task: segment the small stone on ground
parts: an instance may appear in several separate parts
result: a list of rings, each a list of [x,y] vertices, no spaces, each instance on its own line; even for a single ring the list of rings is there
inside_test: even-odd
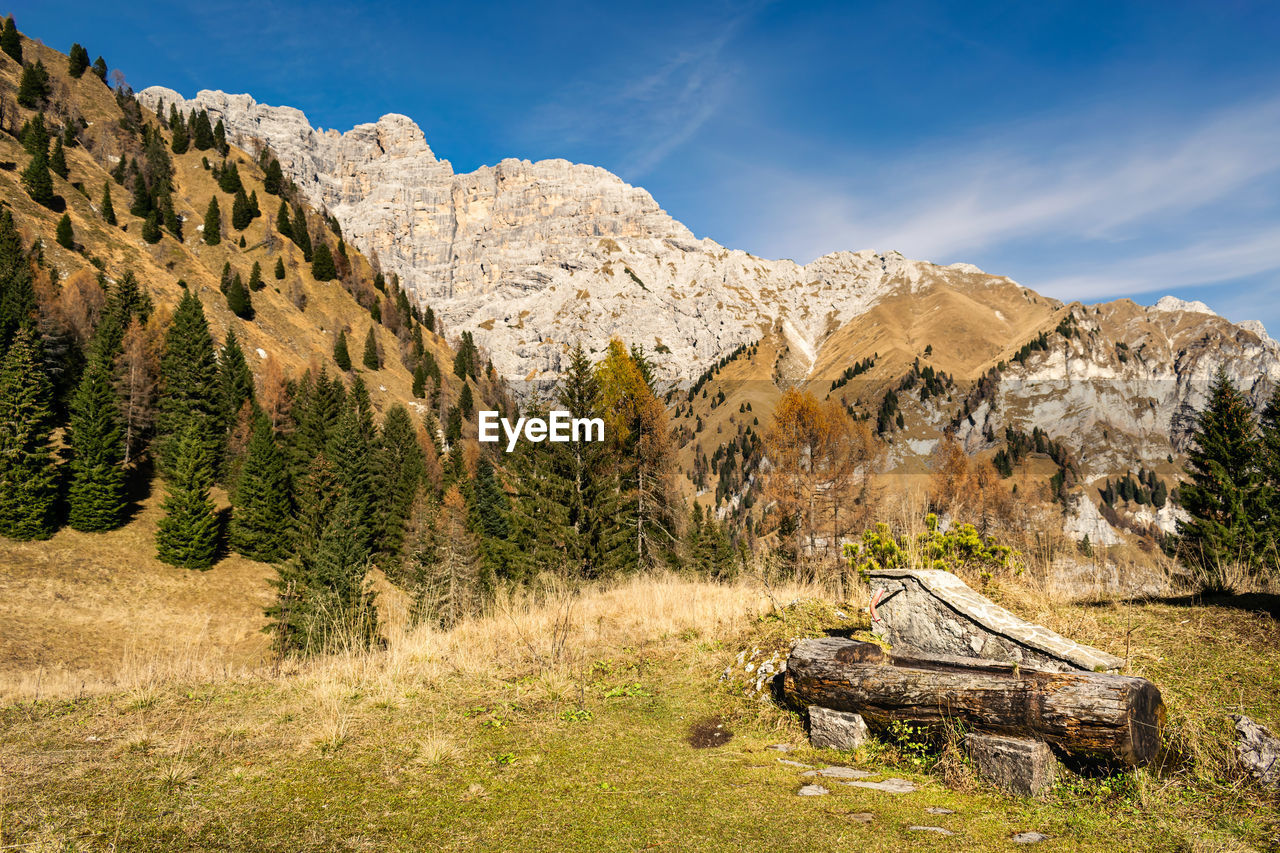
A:
[[[941,827],[929,826],[909,826],[907,831],[920,832],[932,832],[946,836],[951,836],[955,834],[951,831]]]
[[[857,781],[849,781],[840,783],[842,784],[892,793],[910,793],[916,791],[916,786],[910,781],[894,777],[877,782]]]
[[[943,815],[954,814],[954,811],[943,807],[930,807],[926,809],[927,813],[935,815]]]
[[[877,775],[871,772],[848,767],[838,766],[831,766],[825,768],[810,770],[800,775],[807,777],[821,777],[837,779],[859,779]]]
[[[1011,839],[1014,843],[1023,844],[1033,844],[1048,840],[1049,837],[1041,833],[1032,831],[1016,833]]]
[[[798,792],[798,796],[818,796],[830,794],[830,790],[820,785],[811,784],[802,787]]]
[[[780,743],[767,746],[767,749],[784,753],[792,751],[795,748],[790,744]]]
[[[779,763],[790,766],[807,769],[812,768],[812,765],[802,763],[787,759],[782,759],[778,759]]]

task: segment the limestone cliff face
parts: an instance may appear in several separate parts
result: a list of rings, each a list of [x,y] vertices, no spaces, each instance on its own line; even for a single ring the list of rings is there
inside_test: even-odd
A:
[[[536,162],[509,160],[465,174],[455,174],[449,162],[435,158],[420,129],[405,116],[390,115],[343,133],[315,130],[298,109],[260,105],[248,96],[203,91],[190,100],[169,89],[152,87],[139,94],[145,104],[207,109],[214,119],[222,118],[232,141],[251,151],[266,143],[310,202],[334,214],[349,239],[398,275],[412,298],[435,309],[452,332],[471,329],[504,375],[516,379],[554,376],[567,347],[577,340],[598,352],[613,334],[646,348],[669,380],[689,379],[721,355],[776,328],[810,361],[824,337],[891,291],[948,271],[894,254],[836,252],[805,267],[790,261],[764,260],[695,236],[660,208],[650,194],[597,167],[554,160]]]

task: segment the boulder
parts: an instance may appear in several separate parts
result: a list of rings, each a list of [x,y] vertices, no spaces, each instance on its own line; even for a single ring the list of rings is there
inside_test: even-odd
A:
[[[1033,739],[971,733],[965,737],[966,749],[979,775],[1003,790],[1023,796],[1037,796],[1051,788],[1055,776],[1056,760],[1047,743]]]
[[[868,729],[861,714],[834,710],[812,704],[808,709],[810,728],[810,742],[816,748],[826,748],[842,750],[852,750],[864,745],[869,735]]]

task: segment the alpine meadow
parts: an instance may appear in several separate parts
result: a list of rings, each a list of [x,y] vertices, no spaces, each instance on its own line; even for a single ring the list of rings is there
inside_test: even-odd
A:
[[[1036,290],[968,263],[916,261],[890,249],[832,251],[806,263],[769,259],[695,235],[643,189],[602,168],[558,159],[504,159],[466,171],[441,158],[415,120],[394,112],[344,131],[319,129],[301,110],[211,89],[139,88],[92,48],[93,26],[62,53],[26,29],[20,7],[0,35],[0,850],[1008,850],[1280,850],[1280,346],[1257,319],[1234,323],[1195,298],[1076,300],[1066,285]],[[690,106],[748,20],[801,14],[767,6],[727,17],[723,35],[605,96],[579,81],[604,106],[655,101],[686,123],[637,165],[618,157],[619,175],[656,175],[709,120]],[[280,36],[277,54],[239,69],[318,104],[302,64],[329,61]],[[624,114],[609,128],[559,119],[565,147],[637,133]],[[484,96],[500,112],[534,83],[513,78]],[[278,35],[282,11],[238,10]],[[141,23],[130,50],[143,55],[160,37]],[[814,205],[838,219],[840,207],[808,183]],[[390,59],[368,57],[366,73],[396,76]],[[513,125],[532,135],[550,119]],[[332,40],[345,24],[325,13]]]

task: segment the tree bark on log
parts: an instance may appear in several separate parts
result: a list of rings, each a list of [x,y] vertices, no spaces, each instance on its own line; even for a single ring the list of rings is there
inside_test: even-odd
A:
[[[934,660],[891,656],[875,645],[836,637],[799,642],[788,661],[784,682],[784,697],[797,708],[812,705],[861,714],[872,727],[883,729],[896,720],[932,725],[958,721],[970,730],[1004,735],[1039,738],[1070,753],[1125,761],[1132,765],[1146,764],[1156,757],[1165,710],[1159,689],[1143,678],[1083,672],[1053,673],[1021,669],[1012,665],[976,659],[940,656]]]

